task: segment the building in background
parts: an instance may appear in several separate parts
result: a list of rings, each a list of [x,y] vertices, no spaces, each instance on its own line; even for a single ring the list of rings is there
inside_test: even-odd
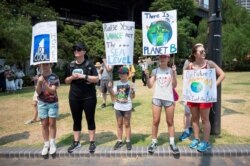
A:
[[[250,10],[250,0],[236,0],[236,4],[247,9],[249,12]]]
[[[199,6],[200,7],[207,9],[209,9],[209,0],[195,0],[195,1]]]

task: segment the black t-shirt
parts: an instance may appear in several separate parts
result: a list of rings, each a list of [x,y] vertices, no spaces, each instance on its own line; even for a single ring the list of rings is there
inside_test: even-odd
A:
[[[79,80],[74,80],[71,82],[69,94],[69,99],[72,100],[82,100],[90,98],[94,98],[96,97],[96,93],[95,84],[89,82],[84,79],[77,79]],[[89,60],[85,60],[82,64],[76,64],[75,61],[70,63],[67,70],[66,77],[68,77],[72,75],[72,73],[76,73],[85,74],[91,76],[99,76],[95,67]]]

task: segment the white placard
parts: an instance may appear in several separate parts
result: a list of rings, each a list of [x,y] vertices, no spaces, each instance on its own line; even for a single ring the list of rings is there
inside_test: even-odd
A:
[[[184,70],[183,75],[183,101],[186,101],[196,103],[206,103],[217,102],[217,93],[216,78],[216,74],[215,69],[200,69],[196,70]]]
[[[57,26],[56,21],[53,21],[49,22],[42,22],[37,24],[33,26],[32,31],[32,41],[31,48],[30,65],[34,65],[44,63],[56,63],[57,61]]]
[[[175,10],[170,10],[172,11],[152,12],[142,12],[142,17],[143,39],[143,55],[156,55],[169,54],[173,54],[177,53],[177,11]]]
[[[117,22],[107,23],[103,24],[103,28],[105,43],[105,50],[106,54],[107,62],[110,65],[123,65],[127,64],[128,65],[132,65],[133,63],[134,45],[134,41],[135,23],[130,21],[124,21],[122,22]]]

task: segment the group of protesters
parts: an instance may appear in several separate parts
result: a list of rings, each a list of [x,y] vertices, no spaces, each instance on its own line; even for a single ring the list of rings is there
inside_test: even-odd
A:
[[[107,64],[105,58],[103,58],[102,69],[102,73],[98,72],[97,68],[101,68],[101,64],[94,65],[87,55],[85,46],[81,43],[78,43],[73,46],[75,60],[69,63],[65,76],[65,83],[70,84],[69,97],[69,104],[73,121],[73,139],[72,143],[68,149],[68,153],[72,153],[76,150],[81,147],[82,116],[84,111],[88,129],[89,141],[89,152],[94,153],[96,148],[95,137],[96,130],[95,115],[97,100],[96,85],[100,79],[101,93],[104,100],[102,107],[106,107],[106,98],[107,90],[111,97],[117,124],[117,141],[112,149],[117,150],[125,144],[128,151],[132,149],[131,137],[132,138],[130,121],[133,107],[132,102],[136,95],[136,91],[133,80],[130,80],[131,74],[129,66],[123,65],[118,68],[117,72],[120,77],[116,80],[111,80],[111,74],[114,67]],[[143,80],[143,85],[154,89],[152,100],[152,140],[148,148],[148,153],[154,153],[158,145],[157,139],[162,107],[164,108],[166,116],[166,122],[168,127],[169,139],[169,144],[173,154],[180,154],[179,149],[176,145],[175,140],[174,117],[175,107],[175,97],[174,90],[177,86],[177,77],[176,66],[173,64],[170,65],[170,54],[158,55],[159,61],[159,65],[150,73],[146,66],[142,70]],[[42,128],[42,133],[44,141],[44,146],[41,153],[44,156],[50,154],[52,155],[56,153],[56,120],[59,111],[58,102],[57,89],[60,85],[58,76],[53,74],[50,63],[41,64],[41,74],[38,78],[36,89],[38,97],[38,116],[41,120]],[[190,148],[196,149],[200,152],[204,152],[211,148],[209,141],[210,128],[209,113],[213,103],[199,103],[187,102],[185,105],[193,117],[189,121],[189,131],[185,130],[179,139],[183,140],[191,135],[192,131],[194,137],[189,145]],[[205,52],[203,44],[199,43],[193,46],[189,61],[184,67],[184,70],[190,70],[214,68],[217,75],[217,79],[216,84],[219,85],[223,80],[225,75],[221,68],[212,61],[205,59]],[[204,133],[203,139],[199,135],[199,120],[202,119],[202,126]],[[126,139],[123,143],[123,125],[125,128],[125,135]]]

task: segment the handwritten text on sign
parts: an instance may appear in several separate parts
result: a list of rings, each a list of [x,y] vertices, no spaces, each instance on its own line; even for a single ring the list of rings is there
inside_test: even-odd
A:
[[[197,103],[206,103],[217,102],[217,93],[216,80],[216,76],[215,69],[200,69],[196,70],[184,70],[183,77],[183,100],[185,101]]]
[[[135,23],[133,22],[125,21],[123,22],[119,22],[107,23],[103,24],[104,37],[105,41],[105,48],[107,61],[109,65],[122,65],[126,64],[130,65],[133,64],[134,44],[134,39]]]

